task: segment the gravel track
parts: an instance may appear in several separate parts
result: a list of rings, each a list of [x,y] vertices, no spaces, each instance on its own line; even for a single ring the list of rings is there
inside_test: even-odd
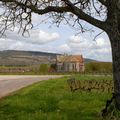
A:
[[[4,97],[15,91],[27,86],[32,84],[43,80],[47,80],[57,78],[64,77],[61,75],[42,75],[38,76],[28,75],[1,75],[0,78],[0,98]]]

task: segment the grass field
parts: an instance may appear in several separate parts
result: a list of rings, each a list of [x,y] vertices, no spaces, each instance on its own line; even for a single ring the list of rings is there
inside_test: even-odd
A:
[[[102,92],[98,90],[89,92],[85,91],[80,91],[80,90],[73,92],[71,92],[67,82],[68,77],[63,77],[65,78],[60,78],[55,80],[43,81],[18,91],[12,95],[9,96],[0,100],[0,120],[101,120],[101,111],[105,106],[107,98],[108,100],[111,96],[111,92],[107,92],[107,91]],[[88,80],[95,81],[93,80],[101,81],[105,80],[106,81],[110,81],[112,80],[112,76],[100,76],[80,75],[82,76],[77,75],[76,78],[77,79],[83,82]]]

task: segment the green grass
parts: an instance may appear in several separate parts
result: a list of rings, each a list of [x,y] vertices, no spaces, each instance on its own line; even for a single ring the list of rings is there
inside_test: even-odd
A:
[[[14,94],[4,98],[0,100],[0,120],[100,120],[101,118],[101,111],[104,107],[107,99],[111,98],[111,93],[99,92],[83,92],[77,91],[73,93],[71,92],[67,83],[67,77],[63,77],[65,78],[60,78],[55,80],[43,81],[25,88],[21,90],[14,93]],[[112,76],[92,76],[82,75],[80,76],[76,75],[76,78],[80,80],[101,80],[103,79],[108,80],[112,80]]]

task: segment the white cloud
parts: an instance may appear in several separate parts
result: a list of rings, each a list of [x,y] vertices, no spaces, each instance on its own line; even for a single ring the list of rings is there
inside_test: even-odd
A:
[[[90,48],[92,44],[91,43],[91,42],[86,39],[85,39],[81,36],[71,36],[67,42],[68,46],[72,49],[77,52],[78,51],[84,51],[89,48]]]
[[[75,43],[81,43],[83,40],[83,38],[78,37],[80,36],[74,36],[74,35],[70,37],[69,40],[70,42]]]
[[[59,38],[59,34],[55,32],[53,33],[48,33],[41,30],[39,32],[39,37],[40,43],[50,42],[51,41],[55,40]],[[33,42],[34,42],[34,41],[33,40]]]
[[[14,42],[11,40],[6,39],[8,40],[5,39],[2,39],[1,37],[0,42],[0,50],[5,50],[7,49],[12,45],[10,44]]]
[[[84,57],[90,58],[98,60],[106,61],[110,61],[111,59],[111,51],[110,44],[108,39],[106,40],[102,38],[98,38],[95,42],[91,40],[83,38],[82,36],[70,36],[66,42],[64,43],[60,43],[56,45],[54,43],[53,47],[52,44],[46,44],[48,43],[56,40],[59,39],[60,35],[58,33],[54,32],[54,33],[42,31],[43,30],[32,30],[34,31],[30,31],[31,36],[29,37],[31,38],[25,38],[20,35],[16,34],[17,33],[8,32],[7,37],[6,39],[2,38],[0,40],[0,50],[12,49],[17,50],[26,50],[41,51],[57,53],[61,53],[76,54],[83,54]]]
[[[106,44],[105,40],[102,38],[98,38],[96,41],[99,46],[102,46]]]
[[[19,50],[27,48],[29,46],[25,46],[27,45],[23,42],[9,39],[2,39],[1,37],[0,42],[0,50],[14,50],[12,49],[17,50]]]
[[[105,61],[103,60],[107,61],[111,60],[111,50],[110,43],[108,39],[106,40],[102,38],[99,38],[95,41],[91,41],[93,40],[86,39],[81,36],[70,36],[67,42],[62,46],[68,46],[65,48],[69,48],[70,49],[72,54],[83,54],[84,57],[86,57],[90,58]],[[66,51],[67,53],[67,50]]]
[[[59,47],[48,45],[50,44],[33,44],[28,42],[15,40],[7,39],[5,39],[1,38],[0,41],[0,51],[3,50],[19,50],[34,51],[38,51],[49,52],[56,53],[60,53],[59,49],[57,48]]]
[[[52,32],[48,32],[41,30],[37,29],[39,30],[31,30],[30,33],[30,37],[24,37],[19,34],[17,34],[18,29],[16,27],[13,33],[13,31],[7,31],[6,34],[7,36],[4,38],[0,38],[0,50],[23,50],[44,51],[54,52],[54,50],[56,51],[58,50],[55,50],[56,45],[55,47],[49,46],[49,44],[48,43],[56,41],[58,38],[59,40],[60,35],[56,32],[50,33]]]
[[[66,53],[70,53],[71,52],[71,48],[66,44],[62,44],[64,45],[60,45],[59,48],[58,46],[59,52]]]
[[[14,32],[12,31],[7,31],[7,35],[6,39],[8,39],[20,41],[24,41],[29,43],[38,44],[45,44],[49,42],[55,41],[55,40],[59,39],[60,35],[56,32],[53,33],[44,31],[42,30],[36,29],[38,30],[30,30],[29,32],[30,36],[26,37],[20,36],[22,35],[17,33],[17,29],[16,28]]]

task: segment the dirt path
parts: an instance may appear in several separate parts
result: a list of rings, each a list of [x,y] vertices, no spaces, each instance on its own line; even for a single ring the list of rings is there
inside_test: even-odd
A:
[[[26,76],[22,75],[6,75],[4,76],[0,76],[0,98],[4,97],[5,96],[6,96],[14,91],[15,91],[24,87],[30,85],[39,81],[46,80],[53,78],[58,78],[63,76],[61,75],[43,75],[39,76],[25,75]]]

